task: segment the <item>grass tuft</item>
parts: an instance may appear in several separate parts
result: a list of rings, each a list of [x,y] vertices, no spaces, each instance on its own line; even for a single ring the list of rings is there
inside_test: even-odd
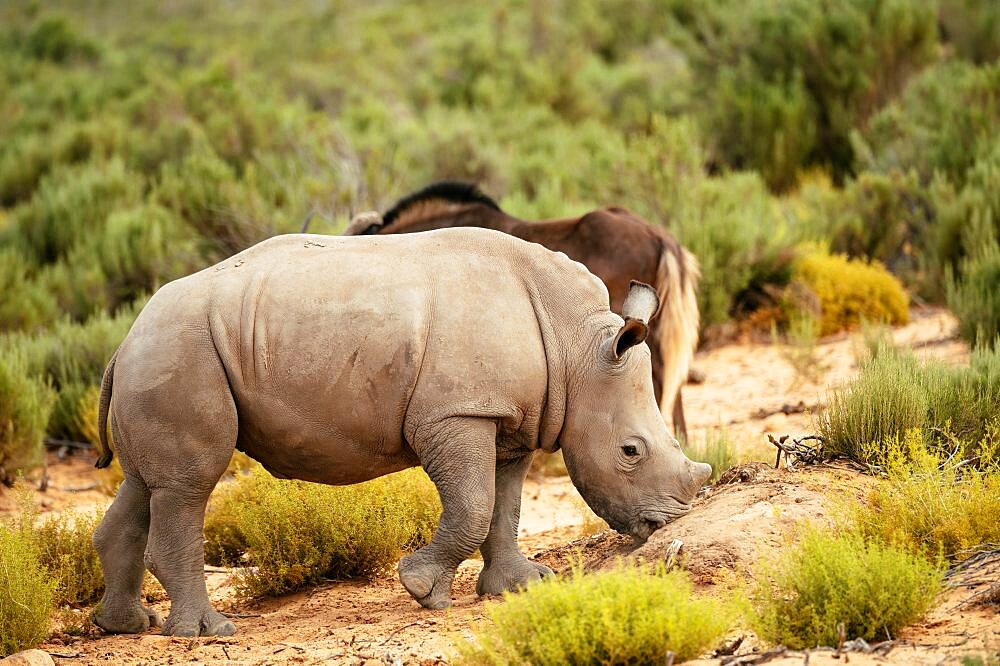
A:
[[[729,628],[736,615],[734,607],[727,602],[697,595],[687,575],[677,570],[667,573],[662,564],[653,569],[619,565],[615,570],[586,575],[578,564],[568,577],[553,577],[534,584],[517,594],[505,593],[503,603],[491,606],[488,611],[490,622],[478,631],[473,642],[463,642],[458,645],[461,664],[592,664],[663,663],[669,650],[678,662],[694,658],[712,648]]]
[[[755,630],[766,641],[796,649],[838,645],[838,625],[843,624],[848,640],[859,637],[869,641],[895,637],[899,629],[920,619],[935,599],[943,581],[943,569],[939,563],[897,546],[866,540],[858,533],[831,535],[814,526],[807,526],[796,544],[758,562],[750,593],[752,608],[750,618]]]
[[[939,362],[920,363],[911,352],[897,349],[880,341],[872,355],[862,360],[860,373],[852,382],[832,392],[825,412],[818,416],[817,426],[826,443],[826,451],[833,455],[842,455],[866,464],[876,464],[884,454],[879,452],[879,446],[902,438],[910,429],[919,428],[932,447],[950,447],[953,441],[965,442],[965,448],[957,453],[962,458],[976,457],[975,449],[986,435],[988,426],[1000,409],[1000,349],[980,349],[973,351],[969,367],[951,367]]]

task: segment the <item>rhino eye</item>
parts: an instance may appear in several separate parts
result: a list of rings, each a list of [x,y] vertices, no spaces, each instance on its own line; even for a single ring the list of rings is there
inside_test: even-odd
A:
[[[638,451],[636,446],[630,444],[622,446],[622,450],[625,455],[631,457],[638,455]]]

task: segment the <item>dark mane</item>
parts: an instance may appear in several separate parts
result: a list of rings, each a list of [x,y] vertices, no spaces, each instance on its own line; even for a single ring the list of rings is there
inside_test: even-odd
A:
[[[401,199],[388,211],[382,217],[382,226],[389,226],[407,210],[419,204],[433,200],[462,204],[481,204],[498,211],[501,210],[498,204],[490,197],[481,191],[477,185],[473,183],[460,181],[439,181],[428,186]]]

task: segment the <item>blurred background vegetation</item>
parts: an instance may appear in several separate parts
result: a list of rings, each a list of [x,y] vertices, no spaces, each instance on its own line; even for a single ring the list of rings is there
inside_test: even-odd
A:
[[[807,311],[824,334],[870,319],[905,322],[908,297],[953,306],[968,340],[991,345],[1000,327],[1000,5],[992,0],[631,0],[528,0],[509,3],[264,0],[242,2],[55,0],[3,3],[0,12],[0,480],[40,459],[42,437],[85,441],[101,371],[148,294],[164,283],[277,233],[298,231],[311,215],[310,232],[338,233],[354,211],[386,208],[397,198],[440,178],[474,179],[512,214],[527,217],[567,216],[610,203],[624,205],[668,228],[699,257],[703,267],[702,316],[707,329],[746,319],[786,324]]]

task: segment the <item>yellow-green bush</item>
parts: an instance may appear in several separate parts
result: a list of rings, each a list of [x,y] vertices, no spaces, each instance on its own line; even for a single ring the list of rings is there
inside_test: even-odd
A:
[[[838,644],[838,625],[843,623],[847,639],[862,638],[869,641],[895,637],[899,629],[920,619],[929,608],[941,587],[943,570],[939,563],[900,547],[866,540],[860,534],[848,532],[836,536],[813,526],[807,526],[796,543],[771,556],[766,556],[756,565],[750,592],[752,606],[751,621],[758,634],[768,642],[799,648]]]
[[[689,660],[711,649],[728,630],[736,615],[734,605],[714,598],[697,595],[685,573],[677,570],[666,573],[662,564],[654,569],[620,565],[614,570],[586,575],[578,565],[569,576],[547,578],[517,593],[504,593],[504,602],[488,607],[489,622],[477,631],[474,641],[459,643],[460,664],[533,664],[539,666],[566,664],[650,664],[663,662],[668,651],[673,652],[677,662]]]
[[[424,471],[417,469],[404,471],[360,484],[336,487],[291,480],[277,480],[261,468],[220,487],[211,501],[206,522],[206,539],[209,553],[218,558],[238,557],[244,552],[251,567],[237,574],[236,585],[245,596],[278,595],[327,579],[372,576],[393,565],[402,553],[418,548],[429,541],[440,515],[440,505],[436,490]]]
[[[817,296],[821,311],[821,334],[825,335],[858,326],[863,320],[899,324],[908,322],[908,297],[901,284],[878,262],[867,263],[863,261],[817,251],[812,251],[799,258],[794,267],[793,280],[797,280]]]
[[[942,555],[960,560],[970,555],[969,549],[1000,541],[1000,422],[995,420],[988,425],[984,439],[975,447],[957,447],[975,449],[979,453],[974,465],[963,465],[960,457],[934,451],[926,446],[924,433],[916,429],[882,443],[872,455],[884,470],[888,478],[870,489],[864,504],[847,506],[851,522],[866,537],[901,545],[931,557]]]
[[[56,583],[42,566],[37,542],[23,525],[18,526],[0,520],[0,614],[0,657],[32,647],[45,639],[49,632],[49,620],[54,600]]]
[[[104,579],[97,552],[92,543],[92,536],[103,517],[103,511],[96,510],[86,513],[70,511],[48,516],[38,521],[32,513],[22,514],[21,521],[30,520],[36,524],[31,527],[31,538],[35,541],[41,565],[56,584],[55,604],[59,606],[66,605],[77,607],[97,602],[104,592]]]

